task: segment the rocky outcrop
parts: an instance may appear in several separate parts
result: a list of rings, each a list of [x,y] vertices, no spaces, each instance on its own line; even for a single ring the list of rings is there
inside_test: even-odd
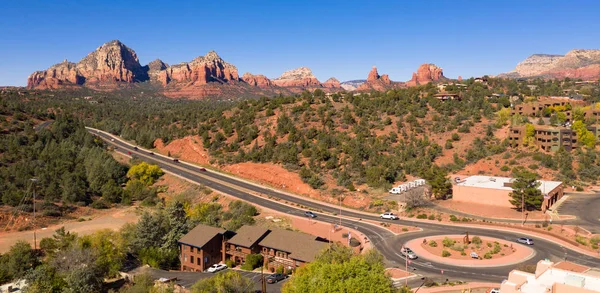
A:
[[[281,76],[277,78],[272,80],[273,84],[282,87],[294,87],[309,88],[320,87],[322,86],[318,79],[314,76],[309,68],[305,67],[302,67],[295,69],[284,72]]]
[[[47,70],[33,73],[28,80],[28,87],[41,89],[62,87],[62,85],[74,86],[75,85],[83,85],[93,87],[97,86],[116,85],[119,83],[130,83],[144,81],[148,78],[147,73],[141,65],[135,52],[117,40],[104,44],[77,63],[64,62],[53,66]]]
[[[359,86],[366,82],[366,80],[349,80],[351,81],[346,81],[341,83],[341,87],[345,90],[350,91],[356,90]]]
[[[147,72],[148,76],[151,81],[156,82],[163,84],[165,84],[166,81],[160,79],[161,73],[163,71],[169,67],[169,65],[165,63],[161,60],[160,59],[156,59],[147,65],[146,64],[145,69]]]
[[[160,73],[159,79],[163,82],[163,86],[166,86],[172,83],[178,83],[186,86],[203,85],[212,82],[219,82],[223,83],[239,81],[239,78],[237,68],[233,65],[226,62],[218,56],[217,52],[211,51],[204,56],[200,56],[188,63],[181,63],[167,68]]]
[[[413,86],[427,84],[427,83],[445,79],[443,73],[443,69],[439,67],[434,64],[423,64],[418,68],[417,72],[413,73],[411,80],[406,82],[407,86]]]
[[[27,84],[28,88],[48,89],[67,88],[74,87],[82,85],[86,81],[84,77],[78,74],[75,63],[64,60],[63,62],[52,66],[44,71],[36,71],[29,76]]]
[[[579,78],[589,80],[600,78],[600,50],[578,50],[569,51],[566,55],[559,55],[537,54],[532,55],[517,65],[514,71],[498,75],[502,77],[534,77],[557,78]]]
[[[252,86],[254,86],[262,88],[268,88],[272,86],[273,84],[270,79],[263,75],[254,75],[248,72],[243,75],[241,79],[248,84]]]
[[[377,69],[374,65],[372,69],[369,73],[366,81],[356,88],[357,91],[367,91],[372,90],[383,91],[392,88],[403,86],[403,83],[393,82],[390,80],[388,75],[386,74],[379,76]]]
[[[333,77],[331,78],[330,78],[321,85],[325,88],[341,88],[341,86],[340,81]]]

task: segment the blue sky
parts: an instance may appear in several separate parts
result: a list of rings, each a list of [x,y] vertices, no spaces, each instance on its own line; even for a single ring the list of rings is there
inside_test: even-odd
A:
[[[142,65],[159,58],[170,64],[188,61],[211,50],[217,51],[222,58],[238,67],[241,76],[245,72],[260,73],[272,78],[289,69],[307,65],[322,82],[333,75],[340,80],[364,79],[373,65],[377,66],[380,74],[387,73],[392,80],[405,81],[423,63],[434,63],[443,68],[446,76],[454,78],[496,74],[512,70],[518,62],[535,53],[563,54],[572,49],[600,49],[600,22],[598,16],[600,1],[523,1],[519,0],[439,1],[232,1],[155,1],[19,0],[0,2],[0,85],[25,85],[27,77],[32,71],[44,69],[65,59],[76,62],[105,42],[118,39],[136,51]]]

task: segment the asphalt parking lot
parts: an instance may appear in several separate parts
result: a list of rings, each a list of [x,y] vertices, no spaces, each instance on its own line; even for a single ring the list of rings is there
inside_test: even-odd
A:
[[[600,233],[600,193],[594,194],[568,194],[569,198],[562,204],[558,207],[558,213],[562,215],[572,215],[578,218],[574,220],[565,221],[566,224],[579,226],[595,234]]]
[[[187,272],[171,271],[167,271],[151,268],[147,268],[146,270],[154,279],[165,278],[177,278],[176,283],[186,288],[191,288],[192,285],[198,281],[204,279],[209,278],[216,275],[212,273],[200,272]],[[254,290],[261,290],[261,282],[260,273],[251,272],[238,270],[238,272],[244,276],[254,281]],[[283,283],[290,279],[287,279],[274,284],[266,284],[267,292],[281,292],[281,288]],[[266,278],[269,275],[265,275]]]

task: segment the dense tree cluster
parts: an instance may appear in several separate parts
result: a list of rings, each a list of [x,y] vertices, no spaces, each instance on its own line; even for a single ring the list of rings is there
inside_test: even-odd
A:
[[[0,188],[2,192],[1,203],[6,205],[17,206],[31,203],[32,183],[31,178],[36,178],[35,187],[38,198],[43,199],[49,203],[59,201],[66,203],[81,203],[88,204],[92,202],[94,198],[102,197],[111,202],[119,202],[121,191],[119,186],[127,180],[125,176],[127,168],[116,161],[103,148],[102,142],[91,135],[86,131],[81,121],[71,115],[58,115],[49,127],[35,131],[28,125],[21,131],[17,131],[0,137]]]

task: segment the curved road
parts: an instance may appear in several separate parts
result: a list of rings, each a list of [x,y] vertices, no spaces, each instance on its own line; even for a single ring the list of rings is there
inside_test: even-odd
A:
[[[247,182],[183,162],[176,162],[171,158],[156,154],[133,146],[117,137],[96,129],[88,128],[91,133],[101,138],[109,145],[116,147],[115,151],[128,156],[135,156],[145,161],[159,165],[164,171],[174,174],[196,183],[205,185],[210,188],[255,204],[267,208],[290,214],[302,215],[306,208],[317,211],[318,216],[316,220],[332,223],[338,223],[340,217],[329,215],[338,213],[339,209],[333,206],[308,200]],[[383,254],[389,266],[404,268],[405,261],[399,252],[402,244],[411,239],[433,235],[452,234],[464,234],[468,229],[455,226],[448,226],[436,223],[425,223],[406,220],[399,220],[394,222],[403,225],[420,227],[424,231],[397,235],[384,228],[368,223],[362,222],[361,219],[382,221],[377,215],[343,209],[342,215],[347,219],[342,218],[342,225],[356,229],[368,237],[373,245]],[[461,280],[471,280],[501,282],[516,265],[484,268],[461,267],[432,262],[421,258],[411,262],[410,269],[419,274],[434,278],[453,278]],[[534,264],[541,259],[562,260],[566,255],[568,260],[587,266],[600,267],[600,260],[574,251],[566,250],[560,245],[540,238],[530,237],[534,239],[536,244],[532,247],[536,250],[536,255],[523,263]],[[501,238],[507,240],[513,240],[527,235],[523,233],[508,232],[479,228],[468,228],[469,234]],[[303,209],[288,205],[256,195],[257,193],[298,205]]]

